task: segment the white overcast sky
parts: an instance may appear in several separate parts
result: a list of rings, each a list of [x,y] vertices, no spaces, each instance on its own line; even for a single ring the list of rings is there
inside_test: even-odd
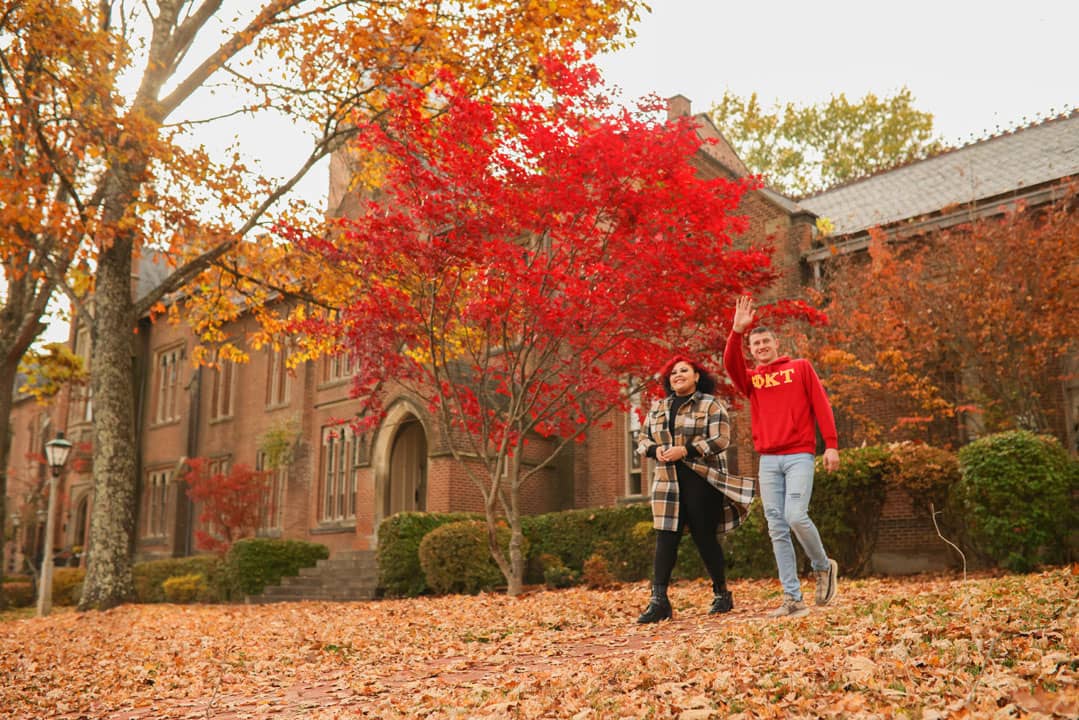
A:
[[[844,92],[851,101],[869,92],[888,96],[906,85],[912,92],[918,109],[932,113],[937,134],[952,145],[1024,123],[1079,104],[1079,0],[906,0],[902,2],[874,2],[870,0],[785,0],[729,2],[722,0],[651,0],[652,11],[638,22],[635,46],[598,60],[609,82],[620,86],[628,98],[654,91],[663,98],[679,93],[692,100],[694,112],[705,112],[728,89],[745,97],[755,91],[765,106],[787,102],[814,103]]]

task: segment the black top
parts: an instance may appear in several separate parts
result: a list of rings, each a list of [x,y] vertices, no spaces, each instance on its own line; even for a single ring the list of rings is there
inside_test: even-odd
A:
[[[673,436],[677,414],[680,408],[685,404],[693,400],[695,394],[683,396],[675,395],[670,396],[671,400],[671,406],[669,410],[668,421],[668,428]],[[697,457],[699,454],[697,448],[692,445],[687,445],[687,458]],[[648,457],[655,458],[658,446],[652,446],[647,449],[646,453]]]

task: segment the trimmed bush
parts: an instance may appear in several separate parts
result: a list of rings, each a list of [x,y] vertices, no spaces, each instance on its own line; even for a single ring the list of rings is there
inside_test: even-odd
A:
[[[85,570],[81,568],[54,568],[53,575],[52,604],[59,606],[76,606],[81,598],[83,584],[85,576]]]
[[[483,515],[476,513],[443,513],[401,512],[388,518],[379,525],[377,555],[379,571],[379,586],[385,595],[412,597],[420,595],[428,590],[426,578],[420,563],[419,548],[423,537],[433,529],[452,522],[482,520]]]
[[[721,537],[721,544],[724,550],[728,578],[768,577],[774,574],[775,566],[763,513],[758,502],[751,513],[738,529]],[[593,538],[595,553],[603,557],[615,579],[626,582],[652,579],[655,545],[655,533],[651,520],[642,520],[635,523],[626,536],[613,540]],[[708,573],[694,543],[687,533],[680,542],[678,559],[671,577],[677,579],[691,579],[707,577]]]
[[[683,579],[691,579],[708,578],[708,573],[698,550],[687,528],[684,532],[679,545],[678,554],[675,566],[672,572],[672,579],[676,580]],[[651,569],[647,578],[651,578]]]
[[[33,584],[28,580],[16,580],[8,579],[3,582],[2,591],[7,601],[11,607],[28,607],[34,603],[34,591]]]
[[[231,584],[224,561],[218,555],[198,555],[184,558],[170,558],[136,563],[133,567],[136,602],[145,603],[159,603],[167,601],[163,588],[163,583],[170,578],[186,575],[199,574],[207,579],[207,588],[206,602],[221,602],[229,600],[232,595]]]
[[[419,558],[428,586],[436,593],[462,593],[473,594],[485,590],[490,590],[505,584],[505,578],[492,557],[488,546],[486,522],[473,520],[448,523],[430,531],[421,540],[419,548]],[[498,541],[504,552],[508,553],[511,532],[508,527],[500,526],[496,529]]]
[[[546,553],[540,556],[539,560],[543,568],[544,585],[549,589],[558,589],[570,587],[576,583],[577,579],[577,573],[570,569],[556,556]]]
[[[1075,499],[1079,486],[1079,463],[1069,455],[1055,438],[1024,431],[1011,431],[984,437],[962,448],[958,454],[962,480],[955,486],[951,501],[966,522],[966,537],[975,549],[996,563],[1013,571],[1026,572],[1043,563],[1060,563],[1069,559],[1069,530],[1076,526],[1077,517]]]
[[[651,578],[655,546],[655,535],[651,520],[643,520],[634,523],[622,544],[618,544],[608,540],[601,540],[596,543],[595,550],[605,558],[611,571],[618,580],[626,582],[634,582]]]
[[[198,574],[188,574],[169,578],[162,583],[163,595],[168,602],[177,603],[193,603],[208,595],[209,588],[205,576]]]
[[[571,510],[521,518],[523,532],[531,542],[532,552],[526,581],[537,582],[542,578],[543,569],[536,560],[543,553],[558,556],[568,568],[578,573],[582,571],[585,560],[598,551],[607,558],[613,574],[621,579],[632,579],[634,560],[630,559],[626,565],[622,563],[622,549],[634,547],[633,528],[639,522],[652,520],[650,506],[644,502],[624,506]],[[603,548],[596,547],[601,543],[606,543]]]
[[[267,585],[278,583],[283,577],[297,575],[300,568],[316,566],[318,560],[329,558],[329,550],[325,545],[296,540],[288,540],[269,538],[246,538],[233,543],[226,557],[228,573],[233,589],[247,595],[256,595],[262,592]]]
[[[776,576],[777,571],[772,546],[762,505],[759,499],[751,505],[749,513],[743,522],[736,530],[723,536],[722,541],[726,562],[726,574],[728,579],[757,578],[767,578]]]
[[[884,446],[870,446],[842,450],[840,468],[834,472],[825,472],[820,458],[817,459],[810,513],[819,531],[826,551],[836,560],[845,575],[857,576],[863,573],[869,562],[878,536],[881,511],[885,498],[887,478],[895,475],[896,471],[892,453]]]

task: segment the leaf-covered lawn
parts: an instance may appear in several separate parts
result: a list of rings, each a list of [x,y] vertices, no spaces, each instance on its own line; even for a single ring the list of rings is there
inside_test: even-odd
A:
[[[647,586],[639,583],[605,591],[578,589],[533,592],[515,599],[499,595],[461,596],[359,603],[306,603],[259,606],[130,605],[102,613],[69,613],[0,622],[0,706],[5,717],[126,718],[358,717],[381,718],[814,718],[818,717],[943,718],[1075,717],[1079,712],[1079,577],[1068,567],[1037,574],[994,577],[925,576],[842,582],[835,604],[799,619],[772,620],[762,615],[778,602],[777,581],[733,582],[736,610],[725,616],[707,616],[711,588],[701,581],[679,583],[670,590],[676,619],[653,627],[634,624],[648,597]]]

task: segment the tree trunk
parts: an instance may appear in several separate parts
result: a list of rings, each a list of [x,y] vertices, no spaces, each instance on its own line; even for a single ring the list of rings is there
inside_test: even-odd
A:
[[[11,441],[11,416],[14,398],[14,383],[18,364],[18,360],[12,361],[9,356],[4,356],[0,361],[0,539],[5,537],[6,523],[14,508],[9,506],[7,499],[7,472]],[[0,609],[4,609],[8,606],[6,596],[2,591],[2,583],[0,583]],[[0,562],[0,581],[3,577],[4,567]],[[0,545],[0,559],[4,548]],[[13,535],[12,543],[16,542]]]
[[[134,428],[133,358],[135,321],[131,274],[133,242],[129,236],[116,238],[98,260],[94,301],[92,368],[92,391],[94,420],[92,473],[94,492],[86,578],[79,609],[108,609],[131,599],[134,594],[132,555],[136,513],[136,450]]]

